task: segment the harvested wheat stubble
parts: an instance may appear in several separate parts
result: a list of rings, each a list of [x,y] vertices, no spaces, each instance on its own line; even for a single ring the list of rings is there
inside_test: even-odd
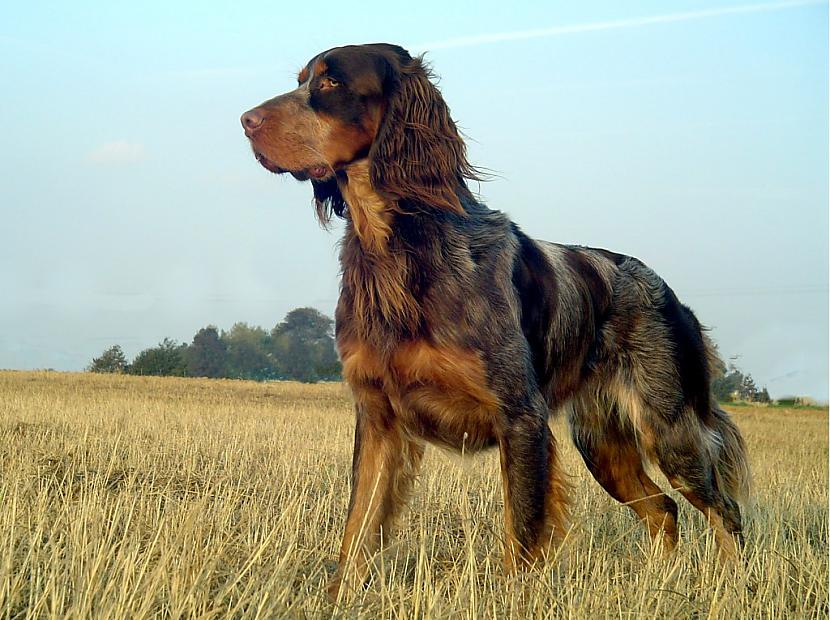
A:
[[[313,617],[334,615],[376,617],[715,617],[828,617],[828,411],[736,408],[733,415],[748,441],[756,492],[746,520],[747,543],[743,567],[719,568],[710,534],[696,511],[680,501],[681,544],[674,558],[660,559],[629,511],[609,498],[588,475],[559,421],[553,423],[573,485],[572,528],[561,558],[520,581],[507,581],[501,569],[502,500],[496,453],[462,459],[430,448],[409,512],[402,518],[398,534],[378,559],[370,585],[336,609],[325,597],[325,584],[335,558],[347,505],[353,426],[352,406],[347,390],[339,384],[316,385],[36,372],[0,372],[0,618]]]

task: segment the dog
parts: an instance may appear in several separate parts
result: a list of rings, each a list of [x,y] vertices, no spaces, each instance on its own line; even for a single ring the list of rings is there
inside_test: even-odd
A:
[[[505,567],[510,571],[534,565],[564,538],[568,526],[567,485],[559,466],[557,445],[548,423],[551,413],[565,410],[575,444],[591,474],[613,498],[627,505],[643,521],[652,539],[670,551],[677,543],[677,504],[647,475],[643,462],[656,463],[674,488],[707,517],[723,554],[735,557],[742,541],[740,504],[749,494],[750,477],[745,444],[736,426],[714,400],[709,389],[717,353],[696,318],[657,274],[635,258],[605,250],[532,240],[504,215],[477,201],[467,183],[482,176],[467,160],[465,145],[425,63],[397,45],[371,44],[333,48],[316,56],[298,73],[298,87],[242,114],[241,122],[256,158],[267,170],[311,182],[318,217],[325,224],[334,216],[346,219],[341,251],[342,281],[336,312],[336,344],[357,407],[348,515],[337,569],[328,592],[336,598],[348,572],[351,587],[366,581],[370,561],[412,490],[427,443],[467,453],[497,446],[503,486]]]

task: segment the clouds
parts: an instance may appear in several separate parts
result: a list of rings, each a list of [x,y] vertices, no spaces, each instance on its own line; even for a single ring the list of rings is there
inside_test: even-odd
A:
[[[147,156],[146,150],[142,144],[130,142],[125,140],[117,140],[99,145],[86,155],[86,160],[91,163],[101,165],[131,165],[145,160]]]
[[[731,6],[695,11],[608,21],[602,21],[563,26],[507,32],[498,32],[459,37],[419,44],[411,47],[420,50],[432,50],[469,47],[500,42],[553,37],[562,35],[640,27],[663,23],[679,22],[746,13],[758,13],[791,9],[811,5],[825,4],[824,0],[791,0],[789,1]]]

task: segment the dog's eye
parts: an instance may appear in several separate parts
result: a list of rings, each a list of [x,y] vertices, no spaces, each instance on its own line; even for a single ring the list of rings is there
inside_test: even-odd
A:
[[[340,82],[330,77],[327,76],[321,79],[320,88],[323,89],[330,88],[334,88],[340,86]]]

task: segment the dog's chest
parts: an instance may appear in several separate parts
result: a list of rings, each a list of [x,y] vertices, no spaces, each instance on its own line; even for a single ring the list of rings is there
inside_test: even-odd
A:
[[[451,448],[474,450],[494,443],[500,403],[498,396],[489,388],[484,364],[476,351],[453,346],[438,346],[423,340],[413,340],[401,343],[389,353],[383,355],[365,342],[340,343],[344,377],[352,388],[358,401],[365,400],[368,415],[384,415],[383,411],[372,412],[373,406],[378,407],[376,398],[363,398],[380,390],[389,404],[396,421],[410,434]]]

